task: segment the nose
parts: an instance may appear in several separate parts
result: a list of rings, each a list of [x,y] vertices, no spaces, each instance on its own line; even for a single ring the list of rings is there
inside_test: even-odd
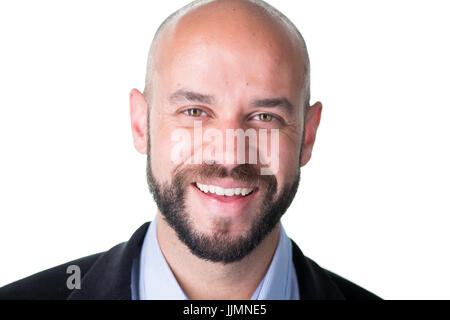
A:
[[[247,127],[244,121],[239,116],[235,115],[229,117],[220,119],[207,127],[203,128],[203,159],[206,164],[220,164],[230,170],[241,164],[257,164],[257,134],[255,129]]]

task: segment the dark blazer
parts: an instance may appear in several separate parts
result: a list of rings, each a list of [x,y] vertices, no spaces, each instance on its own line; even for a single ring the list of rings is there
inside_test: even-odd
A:
[[[138,229],[128,241],[117,245],[108,251],[88,256],[38,273],[0,288],[0,299],[109,299],[131,299],[131,271],[133,258],[138,257],[145,235],[150,223],[148,221]],[[292,241],[293,260],[296,270],[302,300],[321,299],[330,299],[337,300],[350,299],[371,300],[380,298],[355,284],[321,267],[310,259],[304,256],[296,244]],[[81,270],[81,289],[68,289],[66,283],[68,276],[66,270],[69,265],[78,265]]]

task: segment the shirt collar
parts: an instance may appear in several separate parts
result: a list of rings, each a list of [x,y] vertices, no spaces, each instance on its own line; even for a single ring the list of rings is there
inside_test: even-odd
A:
[[[133,268],[133,273],[139,277],[132,276],[134,286],[132,283],[133,299],[148,300],[189,300],[178,283],[161,251],[157,237],[157,215],[149,227],[146,234],[141,251],[140,258],[138,271]],[[299,292],[296,274],[292,259],[292,246],[291,241],[287,236],[281,224],[278,244],[276,250],[269,267],[258,287],[252,295],[251,300],[258,300],[299,299]]]
[[[260,291],[258,295],[255,299],[262,300],[294,300],[299,299],[299,292],[297,279],[295,269],[292,258],[292,244],[281,223],[280,224],[280,231],[278,245],[269,267],[260,285]]]
[[[157,215],[150,225],[149,229],[145,237],[140,257],[139,284],[139,299],[144,300],[189,300],[179,285],[168,264],[160,248],[157,237]]]

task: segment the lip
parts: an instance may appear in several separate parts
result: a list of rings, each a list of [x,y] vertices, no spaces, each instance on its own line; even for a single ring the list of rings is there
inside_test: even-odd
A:
[[[200,200],[202,204],[206,207],[208,214],[215,216],[228,217],[237,217],[241,215],[244,211],[245,207],[253,200],[260,190],[256,187],[251,193],[246,196],[240,196],[242,195],[227,197],[229,196],[221,196],[210,193],[206,194],[196,187],[194,182],[190,185],[194,191],[194,193]],[[222,186],[227,184],[214,183],[210,183],[219,186]],[[239,185],[236,187],[240,187],[243,185]],[[232,188],[230,185],[228,188]]]

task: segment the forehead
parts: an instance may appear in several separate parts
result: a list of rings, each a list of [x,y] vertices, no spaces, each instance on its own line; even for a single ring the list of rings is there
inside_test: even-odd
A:
[[[303,83],[304,71],[301,46],[295,36],[280,23],[260,16],[238,11],[231,14],[229,12],[224,15],[201,14],[196,12],[184,16],[164,32],[155,51],[154,62],[155,86],[167,89],[182,86],[195,86],[197,90],[207,90],[209,94],[220,88],[228,93],[243,90],[249,91],[256,90],[293,96],[299,94]]]

